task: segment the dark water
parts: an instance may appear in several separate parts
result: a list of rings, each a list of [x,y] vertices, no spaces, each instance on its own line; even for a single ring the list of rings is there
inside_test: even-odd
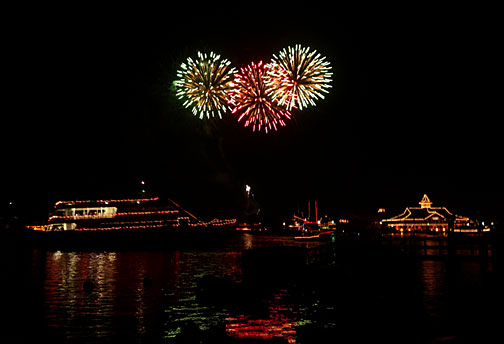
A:
[[[491,311],[503,305],[493,263],[429,261],[394,263],[357,261],[346,259],[315,268],[294,278],[276,279],[272,276],[256,276],[251,284],[242,270],[242,250],[259,247],[282,245],[300,245],[291,239],[279,237],[263,237],[245,234],[218,247],[163,251],[123,251],[71,252],[35,250],[31,256],[31,269],[26,276],[30,294],[26,310],[29,314],[21,328],[26,328],[28,333],[14,333],[14,338],[50,338],[57,341],[94,343],[118,341],[142,343],[153,342],[176,342],[188,332],[209,343],[213,337],[218,342],[224,337],[266,339],[278,337],[289,343],[323,343],[327,337],[344,342],[356,342],[392,338],[401,342],[463,342],[464,338],[479,338],[497,323]],[[208,299],[201,298],[197,286],[208,276],[226,287]]]

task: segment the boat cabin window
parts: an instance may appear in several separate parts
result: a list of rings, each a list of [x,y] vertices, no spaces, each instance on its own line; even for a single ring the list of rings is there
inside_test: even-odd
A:
[[[68,214],[72,216],[77,216],[108,217],[112,216],[116,213],[117,209],[117,208],[113,207],[101,208],[95,207],[97,208],[72,208],[69,212]],[[66,214],[62,213],[61,215],[58,213],[56,214],[60,216]]]

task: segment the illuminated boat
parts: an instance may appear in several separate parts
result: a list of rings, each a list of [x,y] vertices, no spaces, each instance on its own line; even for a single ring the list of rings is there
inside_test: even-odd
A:
[[[180,216],[179,210],[173,206],[163,207],[158,206],[159,198],[104,200],[72,201],[60,201],[55,204],[54,210],[49,217],[46,231],[50,232],[59,231],[81,231],[143,229],[161,228],[163,226],[173,226],[178,224],[182,221],[186,220],[186,216]]]
[[[188,244],[206,244],[211,243],[213,239],[226,238],[236,232],[236,219],[214,219],[210,221],[202,221],[171,200],[162,203],[158,197],[150,198],[103,200],[58,201],[42,231],[39,225],[32,232],[32,237],[36,245],[55,249],[66,248],[76,249],[87,248],[163,248],[173,245]]]
[[[46,232],[77,231],[151,231],[184,228],[210,228],[231,226],[236,223],[236,219],[224,220],[215,219],[207,222],[201,221],[196,217],[171,200],[163,204],[157,196],[153,198],[102,200],[60,201],[55,204],[54,211],[50,214],[46,228]]]

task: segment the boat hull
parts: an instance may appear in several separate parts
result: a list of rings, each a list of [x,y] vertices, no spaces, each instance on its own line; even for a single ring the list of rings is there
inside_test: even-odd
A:
[[[176,230],[128,231],[72,231],[50,232],[33,232],[31,236],[33,245],[40,248],[56,250],[106,249],[164,249],[190,247],[205,247],[220,244],[224,241],[235,237],[242,234],[233,228],[205,229],[183,229],[177,228]]]

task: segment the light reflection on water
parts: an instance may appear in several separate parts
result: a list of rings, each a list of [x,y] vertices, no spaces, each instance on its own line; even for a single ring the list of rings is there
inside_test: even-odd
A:
[[[46,280],[44,285],[48,324],[51,328],[63,328],[65,337],[72,338],[80,336],[82,331],[93,333],[95,337],[100,337],[104,334],[103,330],[111,327],[110,320],[113,311],[112,307],[116,283],[114,271],[116,260],[116,253],[89,253],[85,254],[71,252],[67,253],[56,252],[47,254],[46,273]],[[83,287],[85,280],[94,280],[93,293],[84,292]]]
[[[219,324],[225,316],[224,312],[213,309],[209,306],[200,304],[197,299],[196,290],[198,281],[205,275],[210,275],[218,277],[228,276],[233,281],[238,282],[241,278],[241,270],[239,261],[240,253],[229,251],[225,252],[213,251],[190,251],[180,253],[180,257],[177,263],[177,279],[176,284],[167,286],[166,292],[171,298],[170,302],[165,309],[165,336],[172,338],[180,332],[180,327],[184,326],[187,322],[191,322],[197,325],[202,330],[207,330]]]
[[[445,279],[446,271],[444,262],[436,261],[422,261],[418,263],[418,278],[421,283],[422,297],[422,302],[425,310],[429,316],[435,317],[439,317],[439,311],[443,306],[446,283]]]
[[[243,283],[241,264],[241,251],[252,247],[300,244],[288,239],[261,237],[246,234],[221,250],[145,251],[89,252],[45,252],[45,276],[42,281],[45,317],[50,335],[64,339],[91,342],[100,342],[105,338],[126,339],[147,342],[154,338],[170,341],[178,335],[187,324],[193,324],[203,332],[220,326],[229,336],[244,338],[264,338],[282,337],[290,343],[297,343],[296,331],[301,326],[313,324],[336,328],[338,324],[335,317],[326,320],[321,314],[333,314],[339,311],[334,303],[320,302],[315,298],[300,300],[293,297],[293,289],[282,287],[274,288],[270,294],[265,294],[261,301],[264,307],[260,312],[253,312],[246,308],[238,308],[201,302],[197,296],[197,286],[202,277],[209,275],[227,279],[236,284]],[[416,283],[425,313],[433,319],[439,318],[446,307],[447,289],[450,284],[446,263],[437,261],[421,261],[416,264]],[[469,269],[474,273],[469,274],[470,283],[476,283],[480,277],[479,266],[472,264]],[[336,276],[346,283],[342,276]],[[350,273],[344,278],[352,278]],[[344,294],[337,301],[344,299]]]
[[[209,307],[200,305],[196,299],[196,286],[199,279],[208,273],[217,276],[229,276],[234,281],[239,281],[241,274],[239,260],[240,252],[197,251],[149,252],[57,252],[46,252],[46,274],[44,282],[44,296],[47,323],[53,335],[70,339],[84,338],[93,339],[118,335],[124,337],[131,335],[141,338],[147,332],[170,337],[177,333],[179,324],[189,321],[196,323],[202,330],[215,326],[227,315],[223,312],[216,312]]]
[[[226,324],[226,330],[229,335],[241,338],[248,338],[267,339],[275,337],[282,337],[288,340],[289,343],[296,343],[296,328],[298,316],[298,312],[295,306],[287,301],[288,291],[283,288],[273,295],[271,299],[267,301],[268,314],[261,318],[255,317],[248,314],[229,314],[225,320]]]

